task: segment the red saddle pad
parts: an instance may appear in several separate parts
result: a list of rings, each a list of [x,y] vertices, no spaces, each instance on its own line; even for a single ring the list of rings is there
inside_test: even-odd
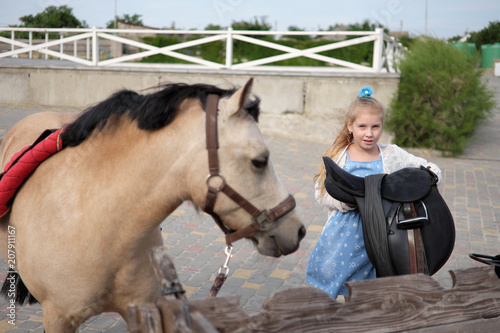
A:
[[[12,205],[13,199],[18,189],[23,183],[42,162],[57,152],[63,149],[62,142],[60,137],[61,129],[60,129],[40,140],[40,137],[33,145],[25,147],[13,156],[9,162],[5,166],[4,171],[1,175],[0,182],[0,218],[6,215]]]

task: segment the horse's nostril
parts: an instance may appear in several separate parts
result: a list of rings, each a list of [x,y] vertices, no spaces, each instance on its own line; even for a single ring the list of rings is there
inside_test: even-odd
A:
[[[306,234],[306,230],[304,226],[303,226],[299,229],[298,236],[299,241],[303,239],[304,238]]]

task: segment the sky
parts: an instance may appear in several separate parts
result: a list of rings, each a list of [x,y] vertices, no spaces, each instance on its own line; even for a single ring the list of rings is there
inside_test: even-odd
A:
[[[325,30],[336,24],[347,24],[360,23],[367,19],[372,23],[379,23],[392,31],[406,30],[413,36],[427,33],[438,38],[450,38],[456,36],[462,36],[467,32],[479,31],[488,26],[490,21],[500,21],[500,0],[494,0],[357,0],[309,0],[305,1],[289,0],[181,0],[174,1],[161,0],[0,0],[0,27],[20,24],[19,18],[25,15],[34,15],[43,11],[46,7],[66,5],[73,9],[74,16],[81,21],[85,21],[89,27],[105,27],[107,22],[113,20],[115,13],[119,16],[139,14],[145,26],[156,28],[196,29],[203,30],[209,23],[227,27],[234,21],[249,21],[255,18],[264,18],[276,31],[287,31],[289,26],[295,26],[308,31]]]

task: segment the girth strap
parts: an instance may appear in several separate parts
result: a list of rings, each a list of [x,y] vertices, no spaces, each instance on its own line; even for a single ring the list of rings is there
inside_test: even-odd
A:
[[[406,230],[407,234],[409,257],[410,269],[410,273],[413,274],[421,273],[428,274],[428,270],[425,263],[425,250],[422,239],[421,234],[420,228]],[[414,203],[402,203],[403,207],[403,213],[406,219],[413,219],[417,217],[416,209],[415,208]]]
[[[365,200],[364,205],[359,205],[362,216],[362,226],[365,245],[368,257],[374,266],[379,277],[394,276],[395,273],[391,263],[387,238],[387,228],[386,221],[383,209],[380,191],[382,180],[386,174],[376,174],[374,175],[369,175],[365,177]]]

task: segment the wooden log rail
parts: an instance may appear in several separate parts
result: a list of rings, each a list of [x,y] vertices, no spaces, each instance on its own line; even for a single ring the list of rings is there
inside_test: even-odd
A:
[[[454,286],[449,289],[443,287],[431,277],[423,274],[389,277],[346,284],[351,296],[347,303],[339,303],[320,290],[312,287],[292,289],[274,294],[265,301],[259,313],[250,315],[242,310],[239,304],[239,296],[222,297],[199,300],[176,299],[172,296],[161,296],[156,303],[129,306],[129,332],[145,333],[226,332],[421,332],[500,332],[500,280],[495,273],[492,265],[451,271]]]

